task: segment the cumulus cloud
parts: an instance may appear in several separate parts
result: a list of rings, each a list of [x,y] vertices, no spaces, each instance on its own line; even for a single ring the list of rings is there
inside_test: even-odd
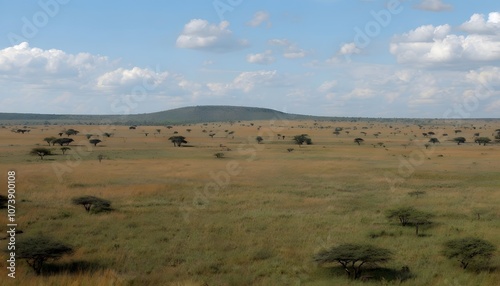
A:
[[[268,70],[260,70],[262,71],[244,72],[241,73],[229,83],[208,83],[207,86],[209,90],[217,95],[223,95],[230,91],[238,90],[247,93],[253,90],[257,86],[271,86],[275,84],[279,81],[277,71],[275,70],[272,71]]]
[[[333,88],[337,86],[338,82],[335,80],[331,80],[333,81],[326,81],[321,84],[318,88],[317,90],[320,92],[324,93],[326,92],[330,92],[334,89]]]
[[[261,24],[266,22],[268,28],[271,27],[270,16],[268,12],[264,11],[260,11],[256,12],[252,20],[247,23],[247,25],[254,27],[260,26]]]
[[[178,37],[175,45],[180,48],[193,49],[219,53],[231,52],[245,48],[249,44],[247,40],[239,39],[235,38],[231,30],[229,30],[229,22],[223,21],[218,25],[209,23],[208,21],[201,19],[194,19],[187,23],[182,32]]]
[[[464,35],[453,34],[451,25],[432,26],[434,25],[424,25],[401,35],[395,36],[390,45],[390,51],[397,59],[399,63],[420,65],[425,66],[435,66],[440,65],[469,67],[474,64],[489,63],[493,61],[500,61],[500,36],[498,35],[471,33]],[[471,26],[466,25],[466,29],[472,30]],[[480,22],[476,20],[472,22]]]
[[[346,55],[359,54],[361,51],[356,45],[355,43],[349,43],[342,45],[342,46],[339,51],[339,54],[342,55]]]
[[[137,67],[133,67],[135,68],[129,69],[120,68],[106,73],[102,75],[97,78],[97,88],[112,89],[117,87],[124,88],[130,88],[134,86],[143,86],[149,89],[154,89],[159,85],[166,80],[169,75],[168,71],[159,73],[153,71],[149,69],[145,69]]]
[[[470,20],[464,23],[459,28],[464,31],[469,33],[482,34],[500,34],[500,12],[493,12],[488,14],[488,19],[485,19],[485,16],[482,14],[475,14],[471,16]]]
[[[0,74],[9,74],[9,76],[24,76],[37,75],[40,77],[52,76],[54,79],[62,77],[68,77],[73,76],[82,77],[90,72],[99,68],[105,67],[111,65],[106,57],[92,55],[87,53],[68,54],[61,50],[53,49],[45,50],[38,48],[32,48],[26,41],[17,45],[0,50]]]
[[[272,51],[270,50],[268,50],[262,53],[252,54],[247,55],[247,62],[252,63],[266,65],[270,64],[274,62],[275,62],[275,58],[272,55]]]
[[[445,11],[449,11],[453,9],[453,6],[449,4],[444,3],[442,0],[421,0],[420,3],[415,6],[416,9],[429,11],[438,12]]]
[[[284,48],[283,53],[283,57],[290,59],[292,59],[303,58],[307,56],[307,52],[304,50],[300,48],[294,43],[293,43],[286,39],[272,39],[268,41],[268,44],[275,46],[280,46]]]

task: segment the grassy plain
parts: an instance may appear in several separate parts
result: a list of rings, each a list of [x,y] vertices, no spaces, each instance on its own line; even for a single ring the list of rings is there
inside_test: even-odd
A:
[[[457,262],[446,259],[440,253],[444,242],[453,238],[476,236],[500,246],[500,144],[481,146],[473,143],[473,133],[491,137],[494,130],[500,128],[500,121],[466,121],[458,135],[450,122],[433,121],[420,127],[410,122],[384,121],[377,122],[357,121],[332,122],[296,121],[277,121],[214,123],[179,126],[139,126],[134,131],[125,126],[31,126],[28,134],[11,133],[12,125],[0,130],[0,175],[6,179],[8,170],[15,170],[17,179],[17,221],[23,233],[17,236],[43,234],[54,237],[75,247],[76,254],[46,265],[43,276],[36,276],[25,262],[19,261],[15,280],[7,277],[5,252],[1,254],[0,277],[8,285],[425,285],[496,285],[500,279],[500,254],[496,252],[487,271],[463,271]],[[390,249],[395,257],[377,273],[384,272],[383,279],[373,278],[365,282],[348,280],[340,270],[319,267],[313,263],[312,256],[321,249],[348,242],[369,243]],[[402,227],[386,219],[384,213],[387,209],[408,205],[433,213],[435,223],[417,238],[413,228]],[[110,200],[115,211],[102,214],[87,214],[82,207],[71,205],[71,197],[93,195]],[[62,155],[59,146],[48,146],[43,138],[56,135],[66,127],[80,130],[66,155]],[[54,150],[55,155],[40,158],[27,153],[38,144]],[[176,131],[187,138],[189,147],[175,147],[167,140]],[[299,146],[292,143],[292,136],[304,133],[312,137],[313,145]],[[404,266],[408,266],[413,276],[402,283],[394,276]],[[424,147],[428,140],[421,133],[434,131],[442,143]],[[94,147],[89,144],[84,134],[99,135],[103,142]],[[5,234],[7,221],[6,212],[1,210],[0,231]],[[455,136],[464,136],[468,142],[459,146],[450,140]],[[407,194],[413,191],[426,191],[417,198]],[[361,136],[365,141],[359,146],[352,141]],[[335,127],[344,127],[338,136],[332,133]],[[264,138],[263,144],[257,144],[254,138],[259,135]],[[476,208],[485,211],[479,220],[475,213]],[[112,138],[102,137],[102,132],[113,132]],[[218,151],[226,156],[220,159],[213,157]],[[106,156],[102,163],[97,160],[98,154]],[[0,246],[4,250],[6,241],[2,239]],[[216,134],[213,139],[207,135],[212,132]]]

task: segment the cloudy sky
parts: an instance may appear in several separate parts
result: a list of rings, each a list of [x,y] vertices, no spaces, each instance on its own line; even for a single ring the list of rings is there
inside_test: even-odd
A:
[[[486,0],[464,1],[440,0],[250,0],[114,1],[40,0],[36,1],[0,1],[0,112],[64,113],[69,114],[130,114],[152,112],[194,105],[230,105],[264,107],[292,113],[335,116],[465,118],[500,117],[500,7],[496,1]]]

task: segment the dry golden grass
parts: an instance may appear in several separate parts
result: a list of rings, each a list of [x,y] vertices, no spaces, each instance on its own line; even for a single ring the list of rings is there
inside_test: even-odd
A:
[[[384,283],[352,281],[312,263],[313,254],[323,248],[346,242],[366,242],[391,249],[396,255],[385,267],[398,270],[407,264],[415,276],[403,285],[493,285],[500,280],[498,251],[492,260],[490,272],[462,271],[457,264],[442,257],[439,253],[445,240],[474,234],[500,246],[499,226],[500,146],[496,144],[485,146],[469,143],[459,146],[449,140],[455,137],[453,126],[433,121],[421,129],[413,124],[398,122],[267,122],[212,123],[168,128],[158,126],[140,126],[134,131],[126,126],[34,126],[29,134],[10,133],[11,126],[0,130],[0,172],[6,176],[7,170],[14,169],[17,174],[17,220],[25,235],[41,233],[55,237],[74,246],[77,252],[47,267],[49,274],[36,277],[24,262],[19,261],[16,280],[8,280],[6,267],[0,268],[1,281],[14,285],[204,285],[375,285]],[[384,210],[403,205],[410,205],[435,214],[435,226],[423,230],[424,237],[415,237],[413,228],[403,228],[385,218]],[[110,200],[115,211],[104,214],[87,214],[81,206],[71,205],[71,198],[83,195],[94,195]],[[81,131],[65,157],[58,146],[47,146],[43,138],[56,135],[64,128],[73,128]],[[469,121],[460,134],[470,142],[476,132],[489,137],[500,125],[500,121]],[[38,144],[54,149],[55,155],[40,159],[27,153]],[[192,147],[176,148],[167,140],[175,132],[186,137]],[[291,142],[292,136],[307,133],[315,144],[299,147]],[[428,140],[421,133],[433,130],[441,142],[426,149],[424,145]],[[99,135],[103,142],[93,148],[84,134]],[[412,191],[426,191],[425,195],[415,198],[407,194]],[[486,210],[479,221],[473,211],[477,208]],[[5,234],[6,215],[1,215],[0,228]],[[366,141],[360,147],[352,141],[358,136]],[[345,128],[338,136],[331,134],[335,127]],[[257,144],[254,138],[259,135],[264,137],[264,144]],[[216,152],[225,152],[225,159],[214,158]],[[113,132],[113,137],[103,139],[102,132]],[[97,160],[98,154],[106,156],[102,163]],[[65,172],[57,176],[54,166]],[[383,282],[389,285],[400,283],[395,280]],[[287,137],[278,141],[278,133]],[[207,135],[212,132],[216,134],[213,139]]]

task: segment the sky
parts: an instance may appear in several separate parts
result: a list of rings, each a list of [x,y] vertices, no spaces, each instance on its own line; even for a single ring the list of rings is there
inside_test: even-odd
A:
[[[0,5],[0,112],[60,114],[133,114],[154,112],[195,105],[226,105],[263,107],[291,113],[330,116],[403,118],[500,118],[500,4],[490,0],[461,1],[443,0],[258,0],[112,1],[41,0],[37,1],[2,1]]]

